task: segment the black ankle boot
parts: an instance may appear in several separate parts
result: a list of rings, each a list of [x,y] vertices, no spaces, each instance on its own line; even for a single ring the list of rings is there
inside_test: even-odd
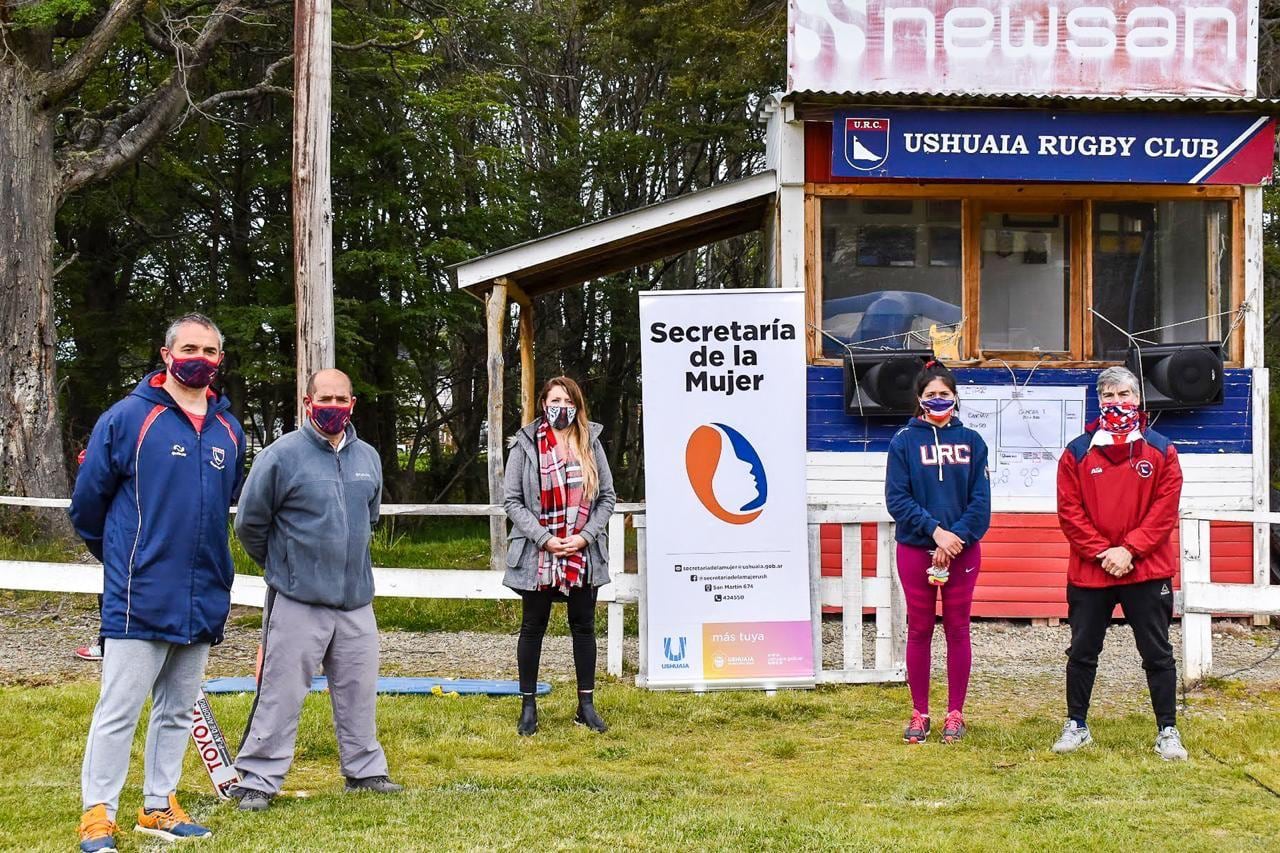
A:
[[[522,695],[522,709],[517,725],[517,731],[519,736],[532,736],[538,729],[536,699],[534,695]]]
[[[608,731],[608,726],[599,715],[594,707],[593,700],[593,693],[589,691],[579,691],[578,696],[578,709],[574,719],[575,724],[582,725],[595,732],[602,733]]]

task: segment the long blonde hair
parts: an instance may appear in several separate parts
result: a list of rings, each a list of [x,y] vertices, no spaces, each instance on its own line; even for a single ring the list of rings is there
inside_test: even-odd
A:
[[[592,450],[589,420],[585,400],[580,387],[574,380],[565,376],[559,376],[548,380],[544,385],[539,397],[545,410],[545,401],[554,388],[559,387],[566,392],[577,411],[575,419],[567,431],[572,449],[581,466],[582,471],[584,496],[589,500],[595,497],[599,483],[599,475]]]

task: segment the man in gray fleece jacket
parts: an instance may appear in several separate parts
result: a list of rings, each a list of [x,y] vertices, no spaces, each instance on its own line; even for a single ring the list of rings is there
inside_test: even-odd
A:
[[[257,454],[239,502],[235,531],[246,552],[264,569],[268,592],[263,621],[262,658],[258,687],[235,766],[244,781],[230,790],[244,811],[263,811],[280,788],[293,759],[300,712],[315,672],[322,667],[328,679],[345,789],[391,793],[402,789],[389,779],[386,757],[377,739],[375,714],[379,643],[372,603],[374,593],[370,551],[371,528],[378,520],[382,482],[380,457],[370,445],[358,439],[349,421],[355,402],[349,378],[339,370],[320,370],[309,381],[304,403],[307,418],[302,427],[284,436]]]

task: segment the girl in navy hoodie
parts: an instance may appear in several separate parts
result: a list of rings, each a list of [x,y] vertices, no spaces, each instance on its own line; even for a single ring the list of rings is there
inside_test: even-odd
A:
[[[929,690],[932,638],[935,621],[937,590],[941,589],[947,650],[948,706],[942,737],[944,744],[963,738],[966,730],[962,712],[971,667],[970,614],[980,561],[979,541],[990,525],[990,488],[987,466],[988,450],[980,434],[964,426],[955,414],[958,409],[957,387],[952,373],[937,361],[929,361],[916,380],[917,414],[893,437],[889,447],[885,490],[887,508],[896,522],[897,565],[907,604],[908,633],[906,657],[907,677],[914,707],[912,717],[903,734],[906,743],[923,743],[930,735]]]

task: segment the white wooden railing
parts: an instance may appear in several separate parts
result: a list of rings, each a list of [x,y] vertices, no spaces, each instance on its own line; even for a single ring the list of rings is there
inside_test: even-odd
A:
[[[881,508],[830,508],[819,504],[809,507],[810,592],[813,611],[813,643],[819,683],[861,683],[905,680],[905,604],[897,575],[892,522]],[[613,676],[623,675],[624,605],[638,605],[640,630],[639,682],[647,671],[646,538],[644,503],[622,503],[617,505],[609,526],[611,583],[601,589],[600,600],[607,608],[606,670]],[[374,568],[377,596],[444,599],[507,600],[519,597],[501,584],[502,574],[491,570]],[[102,592],[102,571],[97,563],[64,563],[0,560],[0,589],[93,593]],[[506,515],[502,507],[493,505],[427,504],[388,504],[381,507],[382,516],[495,517]],[[844,619],[844,655],[841,669],[822,670],[822,606],[839,606],[852,617]],[[819,524],[841,523],[843,531],[843,577],[822,577]],[[262,608],[267,588],[263,577],[236,574],[232,590],[232,604]],[[861,524],[877,524],[877,571],[874,577],[862,578]],[[873,666],[865,665],[861,614],[866,607],[875,608],[876,635]],[[637,533],[637,574],[624,573],[625,527],[629,517]],[[0,496],[0,505],[64,508],[70,503],[63,499]]]
[[[1181,568],[1181,601],[1183,644],[1183,683],[1193,683],[1210,675],[1212,671],[1212,614],[1280,615],[1280,586],[1270,584],[1269,561],[1255,554],[1255,570],[1252,584],[1213,583],[1210,578],[1210,541],[1212,521],[1247,523],[1257,525],[1280,524],[1280,513],[1257,511],[1223,511],[1189,510],[1181,513],[1180,530]],[[1270,537],[1255,537],[1255,547],[1267,547]]]
[[[815,612],[813,642],[820,683],[861,683],[905,681],[906,612],[904,595],[896,569],[896,552],[893,521],[881,507],[828,507],[813,504],[808,513],[811,598]],[[822,667],[822,626],[821,609],[825,606],[841,607],[843,651],[842,667],[828,671]],[[841,524],[841,576],[822,577],[821,569],[820,524]],[[876,573],[874,577],[863,577],[861,529],[864,523],[876,524]],[[875,608],[875,635],[874,664],[868,667],[864,658],[863,609]]]
[[[376,596],[439,599],[500,600],[518,599],[518,595],[502,585],[502,573],[490,570],[373,568]],[[623,675],[623,605],[638,602],[639,582],[636,574],[624,574],[624,538],[626,518],[643,515],[644,505],[640,503],[618,503],[609,524],[611,583],[601,589],[599,600],[607,606],[606,670],[613,676]],[[100,593],[104,584],[100,563],[65,563],[0,560],[0,589],[85,593]],[[386,504],[381,507],[382,516],[458,517],[462,516],[505,517],[502,506],[465,504]],[[230,596],[233,604],[262,608],[267,588],[263,577],[236,574]],[[0,496],[0,505],[54,508],[66,508],[70,502],[65,499]]]

